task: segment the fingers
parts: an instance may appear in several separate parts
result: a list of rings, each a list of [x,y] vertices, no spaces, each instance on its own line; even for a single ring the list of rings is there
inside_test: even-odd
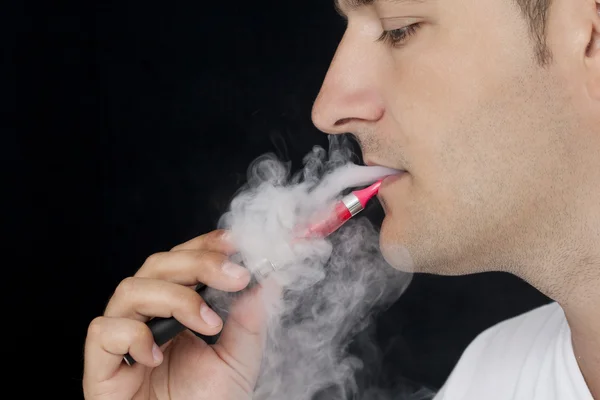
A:
[[[151,317],[161,317],[166,318],[173,317],[183,325],[197,332],[207,335],[215,335],[221,330],[222,320],[204,301],[199,294],[190,288],[166,281],[137,277],[130,277],[125,279],[120,283],[105,310],[105,317],[122,317],[134,319],[140,321],[144,321]]]
[[[160,364],[163,359],[162,351],[154,344],[152,333],[145,323],[125,318],[116,318],[98,317],[89,324],[86,340],[84,360],[86,376],[84,380],[91,382],[101,382],[112,377],[121,364],[124,354],[128,353],[139,363],[149,367],[154,367]]]
[[[105,309],[104,316],[97,318],[89,325],[85,348],[84,386],[95,389],[94,384],[112,381],[116,377],[129,380],[142,379],[144,375],[139,373],[142,366],[155,367],[163,361],[162,351],[156,345],[151,331],[145,322],[152,317],[174,318],[193,331],[211,336],[217,334],[222,328],[223,323],[220,318],[191,287],[200,282],[223,291],[239,291],[246,287],[251,279],[247,269],[229,262],[228,257],[237,251],[225,236],[226,231],[218,230],[200,236],[174,247],[170,252],[158,253],[148,258],[134,276],[125,279],[120,283]],[[123,356],[128,353],[139,365],[119,370],[123,365]]]
[[[157,253],[150,256],[134,276],[138,277],[158,279],[168,281],[182,285],[191,286],[201,282],[216,289],[229,292],[238,291],[246,287],[250,280],[250,273],[248,269],[230,262],[225,254],[203,250],[185,250]]]
[[[232,305],[231,310],[218,342],[214,347],[216,353],[248,382],[253,388],[257,378],[260,368],[266,334],[267,318],[277,307],[280,300],[281,288],[274,282],[267,280],[257,285],[235,301]]]
[[[232,243],[227,238],[228,233],[226,230],[218,229],[194,238],[188,241],[178,245],[172,248],[171,251],[190,250],[208,250],[223,253],[227,255],[230,255],[236,252],[236,250]]]

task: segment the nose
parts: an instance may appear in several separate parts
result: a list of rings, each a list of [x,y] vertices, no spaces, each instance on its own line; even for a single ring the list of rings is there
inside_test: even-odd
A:
[[[312,109],[312,121],[317,128],[325,133],[334,134],[346,133],[352,129],[351,125],[358,123],[372,123],[381,119],[384,113],[384,107],[381,92],[378,88],[378,66],[376,50],[373,45],[373,39],[361,38],[360,32],[354,34],[349,27],[341,41],[324,80],[323,84]]]

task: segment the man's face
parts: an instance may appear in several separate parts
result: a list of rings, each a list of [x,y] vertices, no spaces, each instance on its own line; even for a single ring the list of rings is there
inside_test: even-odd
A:
[[[380,195],[386,214],[381,233],[381,249],[388,262],[401,269],[407,249],[417,272],[456,274],[519,268],[530,248],[539,240],[552,240],[545,234],[562,223],[560,219],[579,178],[572,173],[584,170],[578,155],[585,138],[575,132],[584,131],[586,102],[579,70],[579,64],[572,62],[586,47],[586,32],[575,29],[564,14],[572,15],[579,6],[568,0],[556,0],[549,20],[548,35],[555,61],[545,68],[538,64],[526,21],[512,0],[462,0],[380,1],[353,9],[344,0],[340,0],[340,9],[348,17],[348,25],[314,107],[312,119],[318,128],[329,133],[352,132],[360,142],[365,161],[408,171],[400,180],[384,182]],[[388,40],[378,41],[384,31],[393,31]]]

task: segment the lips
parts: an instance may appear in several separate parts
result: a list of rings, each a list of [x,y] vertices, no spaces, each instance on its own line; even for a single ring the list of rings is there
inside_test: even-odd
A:
[[[405,169],[394,166],[391,166],[377,163],[370,160],[365,160],[365,164],[369,166],[379,166],[387,168],[390,168],[398,171],[398,174],[402,174],[407,172]]]
[[[393,175],[391,175],[385,178],[382,183],[382,187],[388,186],[389,185],[401,179],[406,175],[406,171],[401,171],[403,172]]]
[[[399,172],[395,174],[389,175],[385,177],[382,181],[381,189],[383,189],[400,180],[408,175],[408,171],[404,169],[393,166],[389,166],[377,163],[367,159],[364,163],[369,166],[379,166],[393,169]],[[382,196],[378,196],[379,199],[382,200]]]

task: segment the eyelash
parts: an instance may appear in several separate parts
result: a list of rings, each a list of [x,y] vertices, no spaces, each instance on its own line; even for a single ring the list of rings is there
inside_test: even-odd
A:
[[[421,25],[421,23],[415,23],[403,28],[388,31],[384,31],[381,35],[377,40],[378,42],[382,42],[387,44],[393,47],[400,47],[405,44],[409,37],[415,34],[418,29]],[[394,34],[399,34],[401,38],[394,38]]]

